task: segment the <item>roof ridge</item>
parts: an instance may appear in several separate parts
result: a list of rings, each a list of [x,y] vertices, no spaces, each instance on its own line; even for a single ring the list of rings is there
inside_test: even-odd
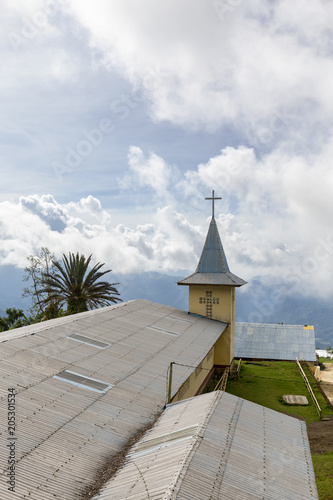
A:
[[[168,488],[163,497],[163,500],[171,500],[175,498],[181,485],[181,482],[184,476],[183,471],[187,469],[188,464],[191,462],[192,458],[196,451],[200,443],[202,437],[208,421],[209,421],[219,401],[220,395],[220,391],[215,391],[217,392],[209,393],[211,395],[213,394],[211,402],[207,410],[203,416],[199,424],[196,432],[190,442],[187,450],[184,456],[181,461],[176,473],[172,479],[170,484]]]
[[[89,316],[93,314],[99,314],[103,312],[108,308],[113,309],[127,305],[129,302],[133,302],[141,299],[135,299],[133,300],[119,303],[108,306],[103,307],[66,316],[63,316],[21,327],[6,331],[1,333],[0,338],[0,343],[10,340],[12,340],[35,334],[49,329],[53,327],[55,322],[60,325],[68,324],[76,321],[84,316]]]

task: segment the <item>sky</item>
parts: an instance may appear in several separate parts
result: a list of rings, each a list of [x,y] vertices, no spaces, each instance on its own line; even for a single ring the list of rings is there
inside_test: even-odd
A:
[[[246,280],[256,276],[275,276],[289,281],[290,288],[312,296],[333,296],[332,263],[333,157],[333,4],[328,0],[297,1],[277,0],[168,0],[93,0],[2,0],[0,55],[1,74],[0,89],[1,115],[0,154],[1,181],[0,200],[0,266],[11,264],[22,269],[27,263],[26,257],[46,246],[59,258],[65,253],[78,251],[106,264],[117,273],[157,272],[184,276],[195,270],[211,217],[211,202],[204,200],[213,192],[223,199],[215,202],[215,215],[231,271]]]

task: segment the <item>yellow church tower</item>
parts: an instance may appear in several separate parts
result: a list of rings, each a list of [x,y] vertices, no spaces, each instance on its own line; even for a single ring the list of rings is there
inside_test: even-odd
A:
[[[189,286],[189,313],[196,314],[204,317],[222,322],[228,325],[214,347],[214,364],[217,366],[230,366],[234,357],[235,308],[235,288],[246,284],[246,282],[232,273],[230,271],[217,227],[214,215],[214,202],[222,198],[215,197],[213,189],[211,198],[206,198],[206,200],[212,200],[212,217],[203,249],[196,271],[192,274],[178,282],[178,285],[185,285]]]

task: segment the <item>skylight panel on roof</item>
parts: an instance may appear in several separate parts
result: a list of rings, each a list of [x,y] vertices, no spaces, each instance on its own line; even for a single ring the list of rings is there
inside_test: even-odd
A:
[[[166,330],[162,328],[153,326],[148,326],[147,328],[158,332],[173,336],[178,336],[180,335],[179,332],[172,331],[170,330]]]
[[[197,322],[187,319],[172,315],[169,315],[168,317],[184,322],[193,324]]]
[[[161,435],[155,438],[149,439],[140,443],[136,449],[134,453],[130,454],[129,457],[132,458],[148,453],[157,449],[166,447],[179,442],[189,439],[193,437],[198,426],[197,424],[191,426],[174,431],[167,434]]]
[[[109,344],[87,337],[77,334],[72,334],[68,336],[67,337],[67,338],[96,347],[100,349],[104,349],[108,348],[112,344]]]
[[[53,378],[69,383],[73,385],[94,391],[98,392],[103,393],[110,389],[114,384],[108,384],[99,380],[84,376],[69,370],[65,370],[54,376]]]

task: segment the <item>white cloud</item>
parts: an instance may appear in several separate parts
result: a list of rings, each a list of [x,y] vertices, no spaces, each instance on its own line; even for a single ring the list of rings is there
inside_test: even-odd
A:
[[[247,177],[249,171],[254,169],[257,165],[257,161],[253,150],[242,146],[236,149],[232,147],[227,147],[222,150],[220,154],[209,159],[207,163],[198,164],[197,171],[189,170],[184,173],[184,178],[180,182],[178,186],[188,197],[194,198],[199,189],[201,193],[207,193],[207,187],[209,191],[213,189],[219,190],[224,193],[229,187],[234,186],[237,182],[237,192],[241,198],[249,188]]]
[[[152,188],[159,200],[164,202],[171,201],[170,188],[170,182],[174,180],[174,174],[172,177],[172,170],[161,157],[151,152],[148,158],[146,158],[141,148],[134,146],[130,146],[129,150],[128,159],[130,170],[129,174],[118,180],[122,188],[141,189],[147,187]]]
[[[331,265],[333,253],[331,219],[333,208],[332,190],[333,186],[332,153],[333,137],[323,149],[309,157],[278,150],[258,158],[250,148],[225,148],[221,154],[198,166],[197,172],[185,172],[183,187],[188,186],[188,195],[198,190],[203,196],[207,189],[215,186],[218,194],[224,194],[224,202],[220,202],[215,206],[223,229],[221,233],[227,255],[232,269],[238,269],[238,274],[246,278],[254,275],[271,274],[283,277],[297,283],[297,287],[302,293],[309,294],[331,295],[333,290],[331,283]]]
[[[104,63],[112,69],[116,69],[135,86],[143,86],[146,72],[159,70],[160,77],[147,93],[153,118],[160,121],[166,120],[188,127],[213,129],[225,124],[243,129],[255,140],[267,143],[267,135],[297,135],[298,127],[312,129],[314,125],[325,127],[325,122],[331,123],[332,109],[331,93],[333,74],[331,25],[333,18],[333,5],[317,0],[306,6],[299,0],[294,2],[261,0],[254,2],[225,2],[221,0],[190,2],[145,0],[139,3],[132,0],[112,1],[98,0],[93,4],[80,0],[70,0],[72,11],[79,21],[91,33],[91,45],[104,52]]]
[[[146,160],[142,149],[131,147],[129,171],[125,175],[130,188],[142,176],[142,189],[146,188],[147,165],[156,162],[162,185],[152,182],[149,186],[157,196],[164,192],[166,200],[168,192],[180,193],[176,200],[177,209],[165,205],[159,208],[151,208],[150,222],[132,227],[122,225],[114,226],[109,213],[103,209],[99,200],[92,196],[60,205],[51,195],[21,197],[19,203],[5,202],[0,204],[1,237],[0,264],[11,263],[23,267],[26,256],[37,251],[42,246],[46,246],[59,257],[67,251],[93,253],[97,261],[103,261],[117,273],[156,271],[171,273],[194,271],[200,255],[208,225],[202,218],[203,206],[207,215],[211,211],[204,200],[213,184],[217,196],[223,195],[223,200],[215,203],[215,216],[219,223],[221,237],[231,270],[245,279],[258,275],[272,274],[286,279],[301,292],[311,294],[333,294],[331,279],[331,262],[333,251],[333,235],[330,222],[333,205],[331,194],[333,186],[333,173],[329,162],[333,145],[333,139],[321,152],[309,158],[277,151],[258,158],[250,148],[226,148],[193,171],[186,171],[176,186],[171,185],[168,168],[163,160],[152,153]],[[193,200],[201,204],[201,212],[194,213],[190,206]],[[147,206],[151,206],[151,197],[146,200]],[[134,169],[131,154],[136,159]]]
[[[18,203],[12,202],[0,202],[0,265],[12,264],[22,268],[27,264],[26,257],[31,254],[38,253],[41,246],[47,246],[59,259],[63,253],[79,251],[87,255],[93,253],[95,259],[104,262],[117,273],[126,273],[158,270],[164,272],[176,272],[180,269],[188,269],[196,258],[192,245],[193,241],[198,240],[198,228],[192,227],[182,215],[169,208],[165,208],[158,211],[155,224],[139,225],[134,229],[120,225],[113,227],[110,216],[101,206],[100,201],[91,196],[82,199],[78,202],[71,202],[67,204],[60,204],[50,195],[32,195],[20,199]]]
[[[291,153],[279,149],[258,158],[253,149],[242,147],[237,148],[228,147],[223,149],[220,154],[197,166],[197,170],[188,170],[174,187],[180,212],[186,213],[187,221],[181,213],[175,214],[168,206],[158,213],[159,228],[166,231],[167,238],[161,240],[167,253],[168,249],[167,237],[172,243],[171,254],[174,250],[174,239],[179,243],[178,262],[190,262],[193,270],[203,244],[206,228],[202,223],[202,209],[211,189],[215,189],[216,195],[224,197],[222,202],[216,202],[215,214],[220,223],[221,236],[232,271],[246,279],[256,275],[270,274],[282,277],[290,281],[292,291],[295,282],[299,291],[306,294],[332,295],[331,272],[331,263],[333,251],[333,234],[331,227],[333,172],[331,165],[333,142],[332,137],[320,151],[310,156]],[[193,222],[198,219],[197,214],[201,220],[200,227],[195,227]],[[190,209],[200,207],[200,212],[193,214]]]

